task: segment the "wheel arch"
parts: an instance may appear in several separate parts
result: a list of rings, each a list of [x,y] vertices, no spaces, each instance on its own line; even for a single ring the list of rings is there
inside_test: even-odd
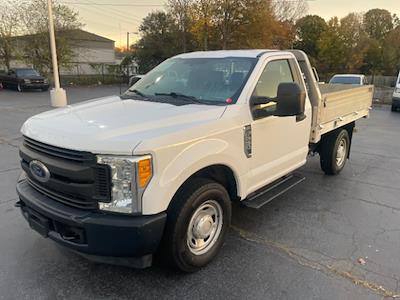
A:
[[[337,134],[339,130],[340,131],[344,129],[345,130],[348,132],[350,144],[349,145],[348,158],[350,158],[351,147],[352,143],[353,132],[355,127],[355,121],[354,121],[347,124],[337,128],[336,129],[325,134],[321,136],[321,139],[317,144],[311,145],[310,146],[312,150],[311,151],[315,153],[320,153],[322,143],[324,143],[326,138],[331,135],[333,134]]]
[[[171,202],[169,204],[168,208],[170,208],[174,201],[176,197],[183,189],[186,185],[197,178],[203,178],[210,179],[218,183],[219,183],[225,187],[232,201],[240,200],[239,191],[239,183],[238,178],[234,171],[228,166],[224,164],[214,164],[202,168],[198,170],[188,177],[179,187],[172,198]]]

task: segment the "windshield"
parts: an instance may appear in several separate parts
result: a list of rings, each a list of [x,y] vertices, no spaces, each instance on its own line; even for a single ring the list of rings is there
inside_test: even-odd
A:
[[[234,58],[174,58],[167,60],[154,69],[143,78],[135,84],[125,93],[124,97],[135,95],[146,97],[150,100],[160,101],[160,99],[173,98],[182,101],[210,104],[218,104],[235,103],[248,77],[253,69],[256,62],[256,58]]]
[[[335,76],[330,80],[330,84],[354,84],[358,85],[361,84],[361,80],[360,77],[350,76]]]
[[[39,75],[35,70],[31,69],[19,69],[15,71],[18,76],[39,76]]]

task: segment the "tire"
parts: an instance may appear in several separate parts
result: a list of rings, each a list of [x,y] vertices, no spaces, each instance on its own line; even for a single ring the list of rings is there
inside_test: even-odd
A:
[[[397,107],[393,105],[391,107],[391,111],[394,112],[398,111],[397,110]]]
[[[336,175],[340,173],[344,167],[346,163],[347,159],[349,155],[350,143],[350,139],[348,131],[345,129],[339,129],[324,137],[321,143],[319,152],[320,156],[320,164],[322,169],[326,175]]]
[[[186,184],[177,194],[174,198],[168,212],[167,222],[161,250],[165,262],[184,272],[194,272],[205,266],[212,261],[219,251],[223,244],[224,237],[230,225],[231,217],[231,201],[227,191],[222,185],[211,180],[200,178],[195,178]]]
[[[46,92],[50,89],[48,88],[44,88],[43,87],[42,92]]]
[[[17,91],[19,92],[23,92],[23,88],[22,87],[18,82],[17,87]]]

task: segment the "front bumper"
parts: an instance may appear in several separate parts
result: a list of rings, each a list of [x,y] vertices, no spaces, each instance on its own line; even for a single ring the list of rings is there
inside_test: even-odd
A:
[[[40,89],[45,90],[49,89],[49,84],[38,84],[32,83],[30,84],[24,83],[20,85],[22,86],[21,87],[26,90]]]
[[[57,202],[33,189],[25,179],[17,183],[17,190],[20,200],[17,205],[21,207],[22,213],[32,228],[45,237],[49,237],[57,243],[93,260],[108,263],[128,265],[141,268],[151,266],[152,254],[156,251],[161,240],[166,220],[166,213],[149,216],[133,216],[115,215],[98,212],[92,212],[70,207]]]
[[[397,97],[393,97],[392,100],[392,105],[395,107],[400,108],[400,98]]]

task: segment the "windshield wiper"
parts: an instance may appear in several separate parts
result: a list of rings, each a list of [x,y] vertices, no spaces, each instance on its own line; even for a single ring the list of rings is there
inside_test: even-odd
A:
[[[134,90],[129,90],[129,92],[132,92],[140,96],[146,98],[147,97],[149,97],[136,89],[132,89]]]
[[[129,93],[133,93],[140,97],[140,98],[144,98],[143,99],[143,100],[148,100],[149,97],[141,92],[135,89],[133,90],[129,90],[120,96],[121,99],[132,99],[133,95],[129,95]],[[135,99],[138,100],[139,99]],[[140,99],[141,101],[142,99],[141,99]]]
[[[193,103],[206,104],[201,100],[196,98],[196,97],[183,94],[175,92],[172,92],[168,93],[155,93],[156,96],[169,96],[175,98],[180,98],[189,100]]]

